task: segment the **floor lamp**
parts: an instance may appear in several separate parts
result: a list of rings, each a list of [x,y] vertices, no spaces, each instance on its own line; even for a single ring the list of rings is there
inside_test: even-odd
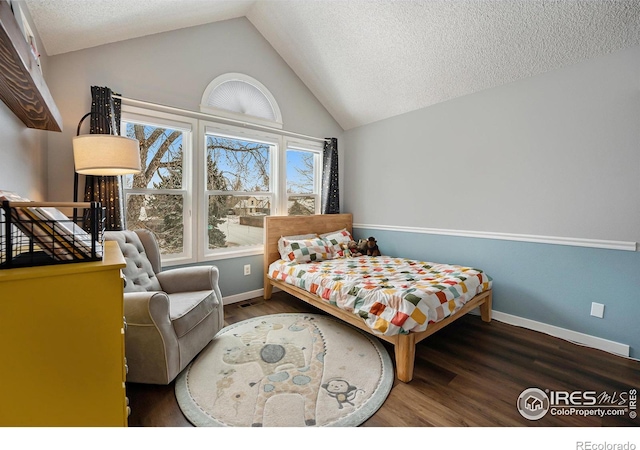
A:
[[[78,125],[76,137],[73,138],[74,165],[74,203],[78,202],[78,188],[79,174],[101,176],[115,176],[139,173],[141,169],[139,146],[139,140],[113,134],[107,117],[100,113],[90,112],[82,117]],[[98,114],[105,117],[109,134],[90,134],[80,135],[80,128],[83,121],[92,114]],[[77,219],[77,209],[74,207],[74,224]]]

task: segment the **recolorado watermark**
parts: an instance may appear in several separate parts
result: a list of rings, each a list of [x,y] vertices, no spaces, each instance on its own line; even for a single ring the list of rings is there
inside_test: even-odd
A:
[[[601,442],[582,441],[578,441],[576,444],[576,450],[636,450],[636,444],[628,441],[623,443]]]
[[[548,414],[556,416],[596,416],[602,418],[606,416],[627,416],[632,419],[637,419],[637,392],[635,388],[620,392],[594,391],[564,391],[542,390],[538,388],[528,388],[523,391],[518,398],[517,403],[518,410],[523,417],[530,420],[538,420]],[[636,450],[630,448],[608,447],[580,447],[580,450]]]

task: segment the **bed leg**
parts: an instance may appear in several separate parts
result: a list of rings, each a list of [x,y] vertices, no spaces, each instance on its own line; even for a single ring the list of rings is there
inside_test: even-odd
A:
[[[411,334],[404,334],[399,335],[394,347],[396,363],[396,375],[399,380],[406,383],[410,382],[413,377],[415,354],[415,337]]]
[[[265,300],[269,300],[270,299],[272,295],[273,285],[267,280],[265,280],[264,287],[264,298]]]
[[[493,292],[489,291],[488,295],[484,302],[484,303],[479,306],[481,317],[481,319],[485,322],[489,322],[491,321],[492,309],[492,293]]]

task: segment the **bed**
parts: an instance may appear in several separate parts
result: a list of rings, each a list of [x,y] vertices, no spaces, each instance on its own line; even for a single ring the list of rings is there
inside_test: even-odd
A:
[[[305,262],[282,260],[282,236],[302,236],[308,234],[323,234],[341,230],[352,232],[352,214],[331,214],[306,216],[269,216],[265,218],[264,285],[264,298],[269,300],[275,287],[393,345],[395,354],[396,376],[401,382],[410,382],[413,377],[416,344],[470,311],[479,308],[482,321],[491,321],[492,286],[490,277],[478,269],[381,256],[371,257],[336,258],[335,264],[325,260]],[[358,295],[349,295],[360,289],[364,292],[380,294],[400,287],[405,292],[411,292],[415,309],[403,315],[400,322],[390,317],[383,321],[383,313],[369,305],[363,314],[362,305],[357,302]],[[403,277],[401,286],[380,285],[380,280],[387,281],[385,270],[391,270]],[[429,312],[429,302],[442,306]],[[429,284],[429,290],[426,294],[421,291],[425,283]],[[424,273],[434,269],[438,274]],[[387,311],[393,311],[391,304]]]

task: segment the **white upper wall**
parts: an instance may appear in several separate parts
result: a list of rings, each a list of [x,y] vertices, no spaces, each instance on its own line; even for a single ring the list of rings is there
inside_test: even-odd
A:
[[[345,132],[344,146],[349,149],[345,156],[344,205],[358,223],[606,240],[640,241],[640,45],[561,69],[357,128]]]
[[[1,100],[0,103],[0,190],[13,191],[34,201],[46,201],[47,191],[47,136],[53,132],[28,128]],[[35,35],[38,48],[43,47],[28,10],[23,8],[23,13]],[[48,63],[47,56],[42,53],[40,61],[45,78],[48,74]],[[21,5],[15,4],[16,9]]]
[[[4,103],[0,101],[0,190],[11,191],[35,201],[46,200],[47,180],[47,165],[46,134],[51,132],[27,128]]]
[[[92,85],[108,87],[125,97],[197,111],[204,91],[209,83],[219,75],[229,72],[243,73],[260,81],[274,95],[281,109],[285,130],[317,137],[342,137],[342,129],[289,67],[246,18],[240,18],[143,37],[50,57],[50,74],[47,80],[52,94],[63,117],[64,133],[49,136],[49,153],[56,163],[50,166],[49,181],[49,194],[52,200],[69,200],[73,193],[73,165],[71,141],[76,132],[77,122],[91,108],[90,89]]]

